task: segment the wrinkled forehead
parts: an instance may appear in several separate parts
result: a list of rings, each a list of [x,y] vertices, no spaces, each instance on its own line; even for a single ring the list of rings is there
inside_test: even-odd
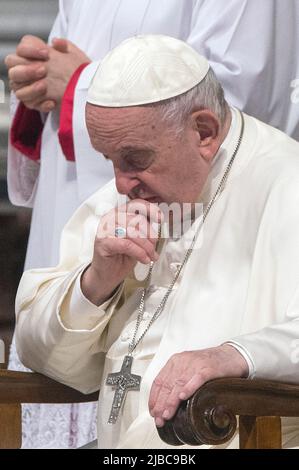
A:
[[[87,102],[85,110],[86,120],[90,122],[97,121],[101,122],[104,124],[107,120],[111,121],[122,120],[128,120],[133,121],[134,119],[143,121],[155,119],[159,116],[158,108],[153,106],[145,106],[115,107],[106,107],[94,105]]]
[[[149,137],[153,132],[162,131],[164,121],[163,120],[160,112],[155,107],[143,106],[116,108],[102,107],[87,103],[86,108],[86,120],[87,128],[90,134],[94,134],[96,132],[102,134],[108,132],[119,132],[123,130],[125,132],[147,133]]]
[[[108,150],[105,144],[114,145],[121,143],[124,145],[136,145],[140,146],[141,143],[150,143],[155,144],[166,135],[162,118],[155,108],[146,106],[115,108],[102,107],[87,103],[86,108],[86,122],[89,135],[92,143],[95,148],[103,150]]]

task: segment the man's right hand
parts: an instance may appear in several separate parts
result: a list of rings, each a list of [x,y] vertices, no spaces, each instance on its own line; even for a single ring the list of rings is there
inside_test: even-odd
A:
[[[162,221],[162,214],[157,206],[141,199],[137,199],[107,213],[101,220],[98,229],[94,245],[94,252],[91,264],[84,273],[81,279],[81,286],[83,294],[95,305],[99,305],[109,298],[118,285],[122,283],[135,266],[137,262],[148,264],[152,261],[157,261],[159,256],[156,250],[156,245],[158,238],[157,230],[153,226],[154,223],[157,227]],[[126,237],[120,238],[115,235],[115,229],[119,227],[126,229]]]

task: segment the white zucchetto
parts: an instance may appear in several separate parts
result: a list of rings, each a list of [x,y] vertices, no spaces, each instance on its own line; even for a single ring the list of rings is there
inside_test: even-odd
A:
[[[87,102],[95,105],[107,107],[126,107],[158,102],[180,95],[191,89],[203,80],[209,71],[209,63],[204,57],[199,55],[193,48],[184,42],[174,38],[162,35],[142,35],[133,37],[124,41],[114,49],[103,59],[96,72],[88,91]]]

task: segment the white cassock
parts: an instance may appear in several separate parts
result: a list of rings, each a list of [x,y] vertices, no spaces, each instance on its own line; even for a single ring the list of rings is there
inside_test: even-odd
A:
[[[114,392],[105,382],[108,373],[119,371],[133,333],[142,289],[137,286],[128,297],[126,283],[102,306],[98,307],[90,303],[80,291],[80,275],[92,258],[94,236],[101,216],[117,204],[118,196],[113,181],[90,197],[77,211],[64,229],[61,244],[61,258],[58,267],[32,270],[24,273],[17,295],[17,347],[22,361],[29,367],[86,393],[100,389],[98,428],[100,448],[162,448],[166,445],[159,439],[153,420],[148,413],[148,399],[152,382],[171,355],[182,351],[207,348],[231,341],[243,348],[253,365],[252,377],[267,378],[299,383],[298,353],[299,323],[299,252],[298,248],[299,228],[299,144],[282,133],[245,114],[245,131],[241,145],[224,188],[212,208],[203,227],[202,242],[193,252],[180,276],[161,316],[156,320],[134,352],[132,372],[142,376],[141,391],[129,391],[118,424],[107,425]],[[165,240],[159,261],[155,265],[150,288],[148,292],[140,335],[146,326],[165,293],[189,246],[187,231],[181,238]],[[241,127],[240,113],[233,109],[233,121],[227,136],[214,160],[211,172],[200,200],[206,207],[217,188],[238,141]],[[284,445],[291,446],[299,445],[299,419],[283,419]],[[137,263],[134,274],[145,270],[143,265]],[[237,445],[236,437],[228,446],[233,447]]]
[[[299,43],[298,21],[299,17],[299,0],[288,0],[288,8],[279,0],[228,0],[224,2],[217,0],[87,0],[73,1],[61,0],[59,14],[49,38],[66,37],[79,47],[94,61],[100,61],[109,50],[128,37],[142,33],[161,33],[185,40],[209,60],[225,90],[228,102],[299,139],[299,105],[291,101],[291,93],[297,91],[291,88],[291,82],[299,77],[298,47]],[[59,115],[55,111],[44,117],[45,123],[42,135],[40,163],[24,157],[23,153],[10,146],[8,179],[10,200],[17,205],[34,206],[32,223],[25,268],[51,266],[58,262],[58,247],[62,228],[77,207],[88,197],[113,177],[112,167],[91,148],[84,119],[84,112],[87,90],[98,63],[93,62],[82,72],[74,89],[74,99],[71,124],[74,142],[75,162],[66,160],[58,141]],[[34,126],[31,119],[27,126]]]

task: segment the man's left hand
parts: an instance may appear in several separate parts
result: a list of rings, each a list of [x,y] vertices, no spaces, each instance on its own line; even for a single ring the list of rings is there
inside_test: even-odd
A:
[[[175,414],[179,406],[180,402],[189,398],[205,383],[213,379],[224,377],[247,377],[249,372],[247,362],[239,352],[232,346],[227,344],[218,347],[200,350],[179,353],[172,356],[155,379],[150,392],[149,405],[150,415],[155,418],[156,427],[162,427],[166,420],[170,420]]]

